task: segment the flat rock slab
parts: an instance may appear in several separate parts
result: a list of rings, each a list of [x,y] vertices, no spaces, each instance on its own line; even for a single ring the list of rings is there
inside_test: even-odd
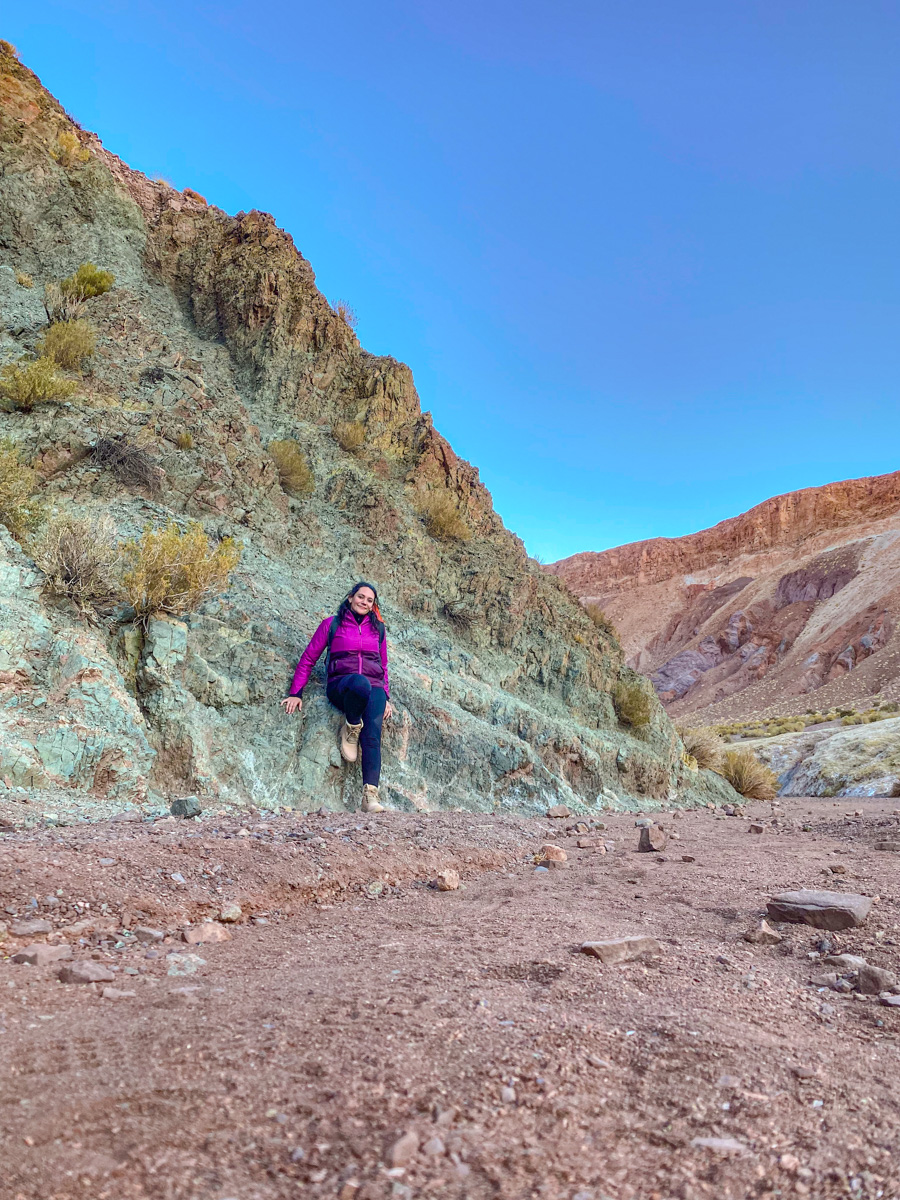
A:
[[[691,1147],[706,1149],[725,1156],[742,1156],[750,1153],[749,1147],[733,1138],[697,1137],[691,1140]]]
[[[871,898],[856,894],[847,894],[824,891],[802,890],[794,892],[785,892],[772,897],[767,904],[768,914],[773,920],[807,924],[814,927],[829,930],[840,930],[860,926],[868,915],[872,902]]]
[[[29,937],[52,932],[53,928],[52,924],[48,920],[36,918],[27,920],[12,922],[9,927],[9,932],[12,936],[19,937]]]
[[[68,945],[50,945],[41,943],[30,945],[16,952],[12,957],[13,963],[26,964],[41,967],[60,960],[71,958],[73,949]]]
[[[182,932],[183,941],[189,944],[216,943],[231,940],[232,934],[225,926],[216,922],[205,922],[186,928]]]
[[[101,982],[112,982],[116,979],[116,975],[100,963],[90,959],[67,964],[60,969],[58,976],[61,982],[73,984],[87,984]]]
[[[878,842],[874,845],[876,850],[892,852],[900,852],[900,840],[887,840]]]
[[[614,964],[633,960],[645,954],[661,953],[662,947],[656,938],[642,935],[635,935],[597,941],[584,942],[580,948],[581,952],[597,958],[607,964]]]

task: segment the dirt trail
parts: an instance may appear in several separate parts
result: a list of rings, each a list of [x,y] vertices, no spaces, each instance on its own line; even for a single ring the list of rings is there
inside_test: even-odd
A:
[[[761,1196],[900,1196],[900,1010],[809,985],[821,941],[895,971],[900,965],[900,855],[873,847],[900,834],[894,801],[791,801],[777,827],[762,804],[749,814],[765,822],[761,836],[749,832],[749,820],[702,812],[663,822],[680,836],[661,854],[638,854],[634,817],[609,816],[602,837],[616,844],[611,853],[578,848],[564,821],[525,821],[454,814],[294,817],[238,825],[223,818],[173,826],[117,823],[6,835],[0,844],[0,906],[65,928],[96,917],[96,929],[47,937],[116,969],[115,987],[135,996],[105,1000],[98,985],[65,985],[55,970],[0,961],[0,1128],[4,1200],[265,1200],[300,1196],[366,1200],[438,1196],[610,1200]],[[769,892],[805,885],[880,896],[863,928],[835,934],[787,925],[780,946],[750,945],[739,936],[761,915]],[[654,933],[664,950],[656,959],[610,967],[577,952],[581,941],[631,932]],[[236,899],[255,922],[234,925],[228,942],[192,946],[176,940],[180,926]],[[530,856],[547,839],[567,848],[567,866],[537,874]],[[426,881],[446,865],[461,871],[461,890],[438,893]],[[114,932],[143,922],[169,933],[157,946]],[[170,950],[203,958],[194,974],[173,976]],[[735,1139],[731,1152],[691,1144],[696,1138]],[[5,954],[31,940],[6,936]]]

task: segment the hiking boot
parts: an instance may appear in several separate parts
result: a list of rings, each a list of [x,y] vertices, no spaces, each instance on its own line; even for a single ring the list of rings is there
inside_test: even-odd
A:
[[[353,763],[357,761],[360,734],[363,728],[362,721],[355,725],[345,721],[341,731],[340,750],[342,756],[346,761]]]
[[[361,807],[361,811],[367,813],[376,813],[385,811],[385,807],[379,801],[379,791],[377,786],[373,785],[365,785],[363,791],[363,797]]]

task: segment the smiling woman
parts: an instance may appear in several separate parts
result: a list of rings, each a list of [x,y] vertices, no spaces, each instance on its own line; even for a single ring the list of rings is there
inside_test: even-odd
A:
[[[326,651],[326,693],[328,700],[345,715],[340,737],[340,754],[347,762],[355,763],[361,750],[363,787],[361,809],[365,812],[381,812],[384,807],[379,800],[382,720],[393,715],[389,699],[389,682],[385,626],[378,607],[376,588],[370,583],[358,582],[350,591],[334,615],[321,622],[301,657],[296,669],[289,696],[279,702],[287,714],[294,714],[302,709],[302,692],[318,659]]]

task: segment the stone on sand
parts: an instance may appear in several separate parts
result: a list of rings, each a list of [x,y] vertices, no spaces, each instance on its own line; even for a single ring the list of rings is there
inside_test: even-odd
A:
[[[581,952],[600,959],[604,964],[614,964],[633,960],[645,954],[660,953],[662,948],[658,940],[654,937],[643,935],[633,935],[597,941],[585,941],[580,948]]]
[[[72,948],[68,945],[50,945],[41,943],[30,945],[16,952],[12,957],[13,963],[26,964],[41,967],[60,960],[72,957]]]
[[[435,881],[437,889],[441,891],[450,891],[457,890],[460,885],[460,878],[459,874],[455,869],[447,868],[437,874]]]
[[[231,932],[218,922],[210,921],[187,927],[182,932],[182,937],[185,942],[192,945],[207,943],[217,943],[231,940],[232,936]]]
[[[58,976],[61,982],[69,984],[85,984],[105,982],[113,982],[116,977],[114,973],[97,961],[89,959],[67,964],[60,968]]]
[[[663,829],[657,825],[641,826],[638,850],[644,852],[659,852],[665,849],[667,842],[667,837]]]
[[[808,924],[816,928],[831,930],[840,930],[859,926],[865,921],[872,904],[871,898],[856,894],[848,894],[825,891],[802,890],[781,893],[771,898],[766,906],[769,914],[774,920]]]

